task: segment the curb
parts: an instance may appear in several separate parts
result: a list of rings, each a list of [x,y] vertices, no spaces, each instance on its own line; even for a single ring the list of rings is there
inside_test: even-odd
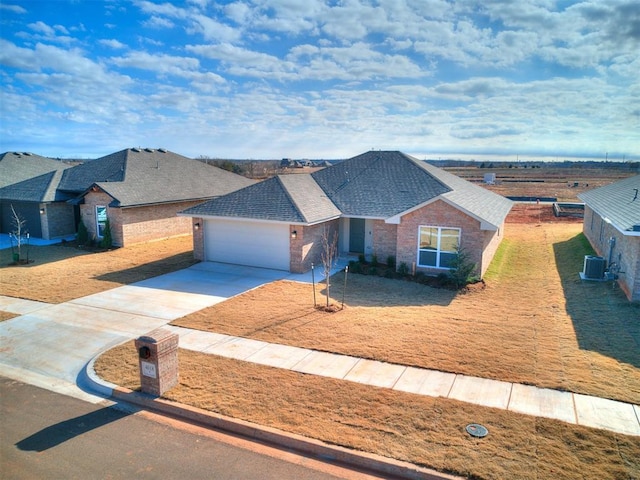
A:
[[[94,365],[97,356],[87,364],[84,371],[83,386],[95,391],[108,398],[142,407],[152,411],[200,425],[233,434],[282,449],[307,455],[323,461],[392,477],[411,480],[460,480],[465,477],[456,476],[370,453],[352,450],[303,436],[225,416],[194,407],[174,402],[124,388],[103,380],[95,374]]]

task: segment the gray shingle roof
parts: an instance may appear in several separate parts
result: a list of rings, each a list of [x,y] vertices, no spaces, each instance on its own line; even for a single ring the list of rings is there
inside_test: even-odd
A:
[[[241,176],[168,151],[145,149],[126,149],[75,167],[65,172],[58,188],[63,191],[79,194],[96,184],[115,199],[114,206],[126,207],[182,201],[206,199],[226,194],[256,182]]]
[[[30,179],[53,171],[69,169],[70,166],[56,160],[29,153],[10,152],[6,152],[0,155],[0,188]]]
[[[578,197],[589,207],[604,219],[608,219],[617,229],[623,232],[632,232],[634,225],[640,225],[640,175],[636,175],[599,188],[596,188],[579,194]]]
[[[346,216],[388,218],[447,192],[451,189],[419,166],[417,161],[400,152],[390,151],[370,151],[314,173],[312,176],[333,202]]]
[[[64,201],[65,197],[59,194],[56,188],[62,176],[63,170],[57,170],[1,188],[0,189],[0,199],[14,201],[41,202]]]
[[[441,198],[476,218],[488,229],[498,228],[503,222],[512,205],[511,201],[488,190],[399,152],[377,152],[371,151],[309,175],[305,174],[282,175],[186,210],[182,213],[191,216],[220,216],[291,222],[315,223],[342,215],[346,216],[387,219],[404,213],[433,199]]]
[[[188,209],[182,213],[191,216],[213,216],[241,218],[311,224],[340,216],[340,212],[326,197],[324,193],[311,178],[308,174],[293,174],[277,176]]]

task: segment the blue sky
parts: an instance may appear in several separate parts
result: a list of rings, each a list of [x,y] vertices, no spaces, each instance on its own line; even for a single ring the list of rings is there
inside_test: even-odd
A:
[[[157,2],[151,1],[22,1],[0,0],[0,58],[1,94],[0,151],[28,151],[52,157],[97,157],[130,147],[163,147],[184,155],[229,158],[347,158],[371,149],[391,149],[426,158],[481,158],[486,155],[526,158],[590,157],[613,160],[640,160],[640,8],[636,0],[577,1],[459,0],[265,0]]]

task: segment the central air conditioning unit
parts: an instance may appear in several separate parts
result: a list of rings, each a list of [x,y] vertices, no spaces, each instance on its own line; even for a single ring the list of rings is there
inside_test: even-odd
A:
[[[606,261],[604,257],[590,255],[586,255],[584,259],[584,263],[583,270],[581,277],[585,279],[594,280],[602,280],[605,275],[606,265]]]

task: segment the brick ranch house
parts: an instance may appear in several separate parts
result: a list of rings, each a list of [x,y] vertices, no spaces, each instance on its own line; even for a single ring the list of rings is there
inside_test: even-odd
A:
[[[190,220],[176,216],[181,210],[255,183],[247,178],[162,149],[147,149],[131,148],[114,153],[64,171],[57,189],[79,207],[80,217],[92,238],[99,239],[103,237],[106,219],[109,220],[114,246],[123,246],[182,235],[191,234],[192,228]]]
[[[585,210],[583,226],[583,232],[588,239],[595,251],[606,259],[608,268],[613,264],[618,268],[618,283],[630,301],[640,301],[640,174],[619,181],[612,184],[584,192],[578,196],[585,204]]]
[[[280,175],[185,210],[178,215],[191,217],[194,228],[194,255],[198,260],[230,263],[285,270],[296,273],[308,271],[312,263],[321,264],[322,232],[337,232],[339,254],[363,254],[370,258],[375,254],[381,263],[394,256],[397,265],[404,263],[414,270],[435,274],[447,271],[459,244],[476,264],[481,275],[485,273],[503,237],[505,218],[512,206],[511,201],[438,168],[397,151],[370,151],[311,174]]]

